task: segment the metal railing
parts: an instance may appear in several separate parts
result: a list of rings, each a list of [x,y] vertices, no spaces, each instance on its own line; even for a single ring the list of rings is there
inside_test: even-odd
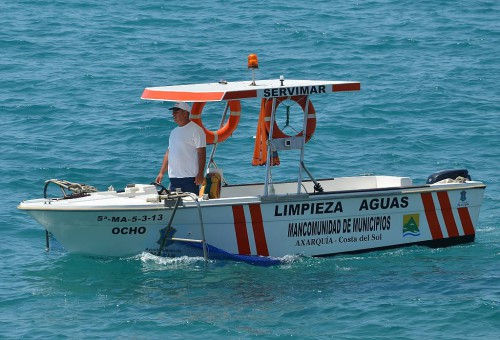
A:
[[[171,200],[175,200],[175,204],[171,215],[160,247],[157,252],[157,256],[160,256],[167,241],[167,240],[183,242],[196,243],[202,243],[203,254],[205,262],[209,261],[208,260],[208,254],[205,235],[204,226],[202,215],[201,207],[198,198],[198,196],[192,193],[177,192],[173,192],[165,195],[159,195],[159,199],[165,201],[165,205],[167,205],[167,201]],[[176,212],[179,206],[182,199],[190,197],[196,204],[199,216],[202,240],[192,239],[180,238],[168,237]]]

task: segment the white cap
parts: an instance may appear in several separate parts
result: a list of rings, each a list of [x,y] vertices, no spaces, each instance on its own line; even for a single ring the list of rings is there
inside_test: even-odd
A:
[[[169,108],[169,110],[173,110],[177,108],[178,109],[184,110],[188,112],[192,111],[191,110],[191,108],[188,103],[182,102],[176,102],[173,107]]]

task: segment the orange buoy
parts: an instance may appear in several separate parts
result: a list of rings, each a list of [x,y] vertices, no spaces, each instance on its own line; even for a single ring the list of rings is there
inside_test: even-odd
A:
[[[228,101],[229,104],[230,114],[229,118],[225,125],[218,130],[214,132],[209,130],[205,128],[202,122],[202,112],[206,102],[197,102],[192,105],[190,119],[201,127],[202,127],[206,135],[206,144],[214,144],[222,142],[226,140],[234,131],[237,127],[240,119],[241,111],[241,106],[239,100]]]
[[[306,133],[306,142],[308,142],[311,138],[314,133],[316,126],[316,116],[314,107],[311,101],[309,99]],[[276,109],[282,102],[286,100],[290,100],[294,101],[299,104],[304,112],[306,107],[307,96],[294,96],[290,97],[280,97],[276,98]],[[272,99],[268,99],[265,105],[265,124],[268,134],[270,131],[270,125],[272,109]],[[275,121],[273,131],[273,138],[286,138],[291,137],[279,129]],[[295,136],[298,137],[303,136],[303,130]]]

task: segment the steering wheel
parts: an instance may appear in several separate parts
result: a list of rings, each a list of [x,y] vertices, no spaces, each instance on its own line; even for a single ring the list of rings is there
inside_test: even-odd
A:
[[[166,195],[170,193],[170,191],[165,187],[161,184],[160,183],[152,182],[151,185],[155,185],[158,189],[159,186],[160,190],[158,190],[158,194],[161,195]]]

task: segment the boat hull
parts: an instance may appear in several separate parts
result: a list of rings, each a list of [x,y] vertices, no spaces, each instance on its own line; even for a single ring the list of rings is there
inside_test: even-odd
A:
[[[404,188],[361,190],[315,194],[257,196],[253,197],[200,200],[201,215],[207,244],[230,254],[275,257],[296,254],[320,256],[368,251],[419,244],[438,247],[474,241],[485,185],[478,181],[459,184],[433,185]],[[114,206],[105,208],[87,207],[59,207],[55,204],[46,204],[41,208],[27,201],[19,207],[26,210],[70,252],[106,256],[128,256],[146,251],[156,253],[161,249],[162,255],[172,257],[201,254],[201,248],[183,240],[203,240],[198,207],[192,202],[184,201],[176,212],[170,228],[166,228],[173,212],[172,204],[161,203],[139,206]],[[168,237],[162,248],[165,233]]]

